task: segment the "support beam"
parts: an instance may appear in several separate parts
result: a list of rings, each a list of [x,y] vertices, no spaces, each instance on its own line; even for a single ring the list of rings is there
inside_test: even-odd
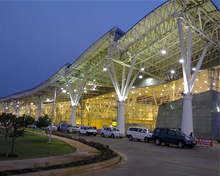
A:
[[[83,101],[82,97],[80,102],[81,106],[81,126],[83,126]]]
[[[196,70],[193,76],[191,81],[190,82],[191,71],[191,67],[192,43],[192,31],[191,27],[188,28],[188,32],[187,51],[187,57],[186,59],[183,32],[182,22],[180,18],[183,18],[180,16],[177,20],[179,35],[181,53],[181,57],[184,61],[182,64],[182,68],[184,84],[184,88],[183,103],[182,120],[181,129],[185,134],[189,135],[194,132],[193,129],[193,124],[192,105],[192,98],[193,100],[192,92],[194,85],[195,80],[203,61],[209,45],[209,43],[208,42],[197,65]]]
[[[129,92],[137,77],[139,72],[132,77],[133,70],[136,62],[137,57],[135,56],[131,58],[132,60],[131,66],[128,73],[127,78],[125,83],[125,66],[123,66],[122,72],[121,91],[120,88],[118,80],[113,64],[112,60],[110,60],[110,69],[107,64],[104,59],[103,61],[106,67],[110,78],[115,89],[118,99],[118,103],[117,122],[117,127],[125,136],[125,119],[124,115],[125,107],[125,101]],[[111,72],[110,70],[111,68]],[[132,81],[131,79],[132,78]]]
[[[191,27],[189,27],[188,32],[188,36],[187,51],[187,55],[186,70],[186,74],[187,82],[188,90],[190,90],[190,84],[191,68],[191,62],[192,46],[192,31]]]
[[[86,72],[79,88],[78,87],[76,88],[78,93],[73,96],[73,92],[70,84],[68,80],[66,75],[64,75],[66,82],[67,86],[68,84],[69,93],[71,101],[72,113],[71,111],[70,124],[72,125],[76,125],[76,111],[77,105],[79,102],[80,98],[82,94],[82,92],[84,89],[85,84],[87,79],[88,72]]]
[[[179,36],[180,45],[181,55],[181,60],[182,58],[184,62],[182,64],[183,77],[184,83],[184,91],[185,93],[189,92],[187,79],[186,72],[186,62],[185,49],[184,40],[183,33],[183,29],[181,19],[179,19],[181,18],[177,19],[178,28]]]
[[[193,128],[193,124],[192,109],[192,101],[193,97],[191,93],[188,93],[184,95],[183,100],[183,108],[182,117],[181,132],[182,130],[185,134],[190,135],[191,131],[192,133],[194,132]]]
[[[39,117],[41,117],[42,111],[42,109],[44,97],[40,97],[40,100],[38,104],[38,111],[37,119],[38,121]]]
[[[125,120],[124,116],[125,106],[125,101],[119,101],[118,104],[118,111],[117,116],[118,114],[117,121],[117,127],[123,134],[124,136],[125,134]]]
[[[56,97],[56,88],[55,86],[54,94],[53,103],[52,110],[51,123],[50,130],[49,141],[49,145],[51,142],[52,129],[54,114],[55,105]]]
[[[208,46],[209,48],[210,43],[207,43],[205,47],[198,63],[196,67],[196,71],[194,73],[191,81],[190,84],[191,85],[190,92],[192,92],[196,78],[201,67],[203,61],[207,52]]]
[[[77,106],[75,105],[70,107],[72,107],[71,117],[70,124],[74,126],[76,125],[76,110]]]

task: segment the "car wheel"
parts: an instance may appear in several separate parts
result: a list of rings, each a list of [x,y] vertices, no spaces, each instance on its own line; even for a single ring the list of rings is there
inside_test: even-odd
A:
[[[81,135],[81,132],[79,130],[78,134]]]
[[[90,133],[86,132],[86,136],[90,135],[88,134]]]
[[[149,142],[149,138],[147,137],[145,137],[144,141],[148,143]]]
[[[115,135],[113,134],[111,134],[111,138],[115,138]]]
[[[161,140],[158,138],[155,139],[155,144],[157,145],[161,145]]]
[[[102,134],[101,132],[101,136],[104,137],[105,137],[103,132]]]
[[[133,138],[130,134],[128,138],[130,142],[131,140],[132,142]]]
[[[97,134],[94,134],[95,137]]]
[[[119,138],[122,139],[122,137]]]
[[[179,148],[183,148],[185,144],[184,143],[183,141],[178,141],[177,145]]]

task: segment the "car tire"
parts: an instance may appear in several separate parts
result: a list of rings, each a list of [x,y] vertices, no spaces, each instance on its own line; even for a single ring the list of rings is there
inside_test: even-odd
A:
[[[101,133],[101,136],[104,137],[105,137],[104,133]]]
[[[148,143],[149,142],[149,138],[147,136],[146,138],[145,136],[144,141]]]
[[[95,137],[97,134],[94,134]]]
[[[90,133],[86,132],[86,136],[89,136],[89,134]]]
[[[111,134],[111,138],[115,138],[115,135],[113,134]]]
[[[185,145],[183,141],[178,141],[177,145],[179,148],[183,148]]]
[[[132,141],[133,139],[132,135],[129,135],[128,137],[129,141]]]
[[[78,134],[81,135],[81,132],[79,130]]]
[[[119,138],[122,139],[122,137]]]
[[[158,138],[156,138],[154,142],[155,142],[156,145],[161,145],[161,140]]]

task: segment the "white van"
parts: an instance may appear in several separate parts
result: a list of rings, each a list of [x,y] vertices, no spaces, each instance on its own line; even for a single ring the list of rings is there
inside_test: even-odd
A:
[[[133,139],[137,139],[138,141],[143,140],[146,142],[149,142],[151,139],[152,133],[147,129],[139,127],[129,127],[127,130],[127,131],[126,135],[131,142]]]

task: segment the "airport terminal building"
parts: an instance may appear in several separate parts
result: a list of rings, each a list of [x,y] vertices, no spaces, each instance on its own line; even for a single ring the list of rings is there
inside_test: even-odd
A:
[[[79,58],[73,58],[74,62],[71,64],[67,63],[50,78],[41,84],[34,88],[5,97],[0,98],[0,112],[11,113],[21,116],[27,114],[37,119],[44,114],[52,115],[52,110],[54,115],[53,120],[54,124],[65,122],[74,125],[84,125],[95,126],[99,129],[105,126],[115,126],[124,132],[128,126],[142,126],[152,130],[156,127],[165,127],[180,128],[187,134],[193,132],[195,136],[215,139],[219,139],[220,100],[219,89],[220,68],[219,64],[220,56],[220,10],[209,0],[169,0],[149,13],[125,33],[117,27],[114,27],[103,35],[86,50]]]

